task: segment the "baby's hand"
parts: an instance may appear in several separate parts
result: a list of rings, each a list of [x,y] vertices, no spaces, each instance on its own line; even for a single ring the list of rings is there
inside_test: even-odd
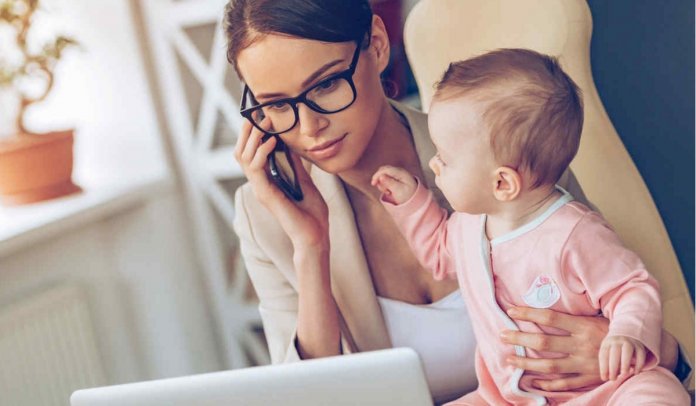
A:
[[[405,202],[412,197],[416,190],[417,186],[417,182],[413,175],[401,168],[390,166],[381,166],[372,177],[371,184],[379,189],[382,194],[382,198],[388,202],[397,205]]]
[[[611,380],[615,380],[617,376],[627,374],[631,366],[631,362],[635,357],[634,374],[638,374],[642,369],[644,365],[646,357],[646,351],[644,345],[639,341],[629,337],[623,336],[607,336],[602,342],[599,353],[599,360],[600,376],[604,381]]]

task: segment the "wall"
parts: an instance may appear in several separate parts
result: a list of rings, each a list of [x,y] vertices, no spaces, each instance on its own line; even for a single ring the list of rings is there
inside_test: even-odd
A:
[[[35,131],[48,131],[63,128],[76,128],[74,178],[79,183],[110,182],[131,176],[135,177],[167,171],[166,159],[157,125],[156,117],[144,68],[130,3],[122,0],[42,0],[31,31],[30,44],[39,46],[57,34],[68,35],[80,43],[79,48],[68,49],[57,66],[55,86],[45,101],[29,108],[26,118],[29,128]]]
[[[168,185],[145,197],[141,202],[109,217],[94,221],[88,225],[63,232],[59,237],[40,242],[0,258],[0,309],[24,298],[41,292],[62,282],[78,283],[87,293],[99,351],[104,365],[107,383],[112,384],[184,375],[219,370],[221,365],[203,285],[187,233],[181,200],[175,188]]]
[[[609,116],[647,184],[662,216],[683,270],[693,300],[694,290],[694,2],[687,0],[656,1],[650,0],[588,0],[594,23],[591,56],[594,79]]]
[[[141,179],[162,179],[168,186],[149,190],[138,205],[105,218],[94,219],[54,236],[0,256],[0,308],[62,281],[74,281],[86,289],[96,330],[96,334],[109,384],[220,370],[222,363],[200,264],[197,257],[181,190],[171,184],[171,173],[151,97],[133,17],[132,3],[121,0],[44,0],[38,28],[45,33],[57,32],[71,35],[81,43],[81,49],[69,52],[58,68],[55,90],[46,101],[29,112],[29,125],[38,131],[73,126],[77,128],[75,178],[85,190],[85,194],[67,198],[91,200],[98,189]],[[62,203],[53,201],[27,210],[48,210]]]

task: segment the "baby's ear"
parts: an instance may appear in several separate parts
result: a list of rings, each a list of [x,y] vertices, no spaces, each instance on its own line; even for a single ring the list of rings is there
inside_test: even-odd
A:
[[[494,175],[495,173],[494,195],[497,200],[503,202],[511,201],[517,198],[520,194],[522,190],[522,177],[518,171],[512,168],[505,166],[503,166],[496,169]]]

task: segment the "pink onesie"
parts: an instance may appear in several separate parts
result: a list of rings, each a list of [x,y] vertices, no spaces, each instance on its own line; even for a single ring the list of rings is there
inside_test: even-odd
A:
[[[458,405],[538,405],[563,403],[581,405],[624,404],[628,397],[644,398],[650,404],[688,404],[687,394],[674,375],[657,366],[661,334],[661,305],[657,283],[649,274],[637,255],[624,247],[615,233],[601,216],[575,201],[567,192],[538,218],[512,232],[489,241],[485,233],[486,216],[454,212],[448,220],[446,211],[437,205],[431,193],[420,184],[414,196],[400,206],[382,202],[408,241],[422,265],[438,280],[457,277],[462,294],[467,304],[478,344],[475,362],[479,388],[474,392],[454,402]],[[515,322],[504,313],[512,306],[547,308],[574,315],[593,316],[601,314],[610,320],[609,335],[623,335],[637,339],[645,345],[648,353],[644,372],[628,379],[622,378],[579,391],[547,392],[531,387],[531,380],[554,378],[551,374],[542,375],[515,368],[506,363],[505,358],[511,355],[552,358],[566,356],[558,353],[541,353],[518,346],[504,344],[498,336],[505,329],[568,335],[562,331],[527,322]],[[625,392],[627,385],[635,388]]]

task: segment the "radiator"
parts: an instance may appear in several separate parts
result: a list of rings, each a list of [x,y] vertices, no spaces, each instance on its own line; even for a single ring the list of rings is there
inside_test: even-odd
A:
[[[78,286],[70,284],[57,286],[35,295],[0,308],[0,406],[19,406],[68,405],[70,395],[75,389],[105,385],[105,374],[98,350],[86,295]]]

